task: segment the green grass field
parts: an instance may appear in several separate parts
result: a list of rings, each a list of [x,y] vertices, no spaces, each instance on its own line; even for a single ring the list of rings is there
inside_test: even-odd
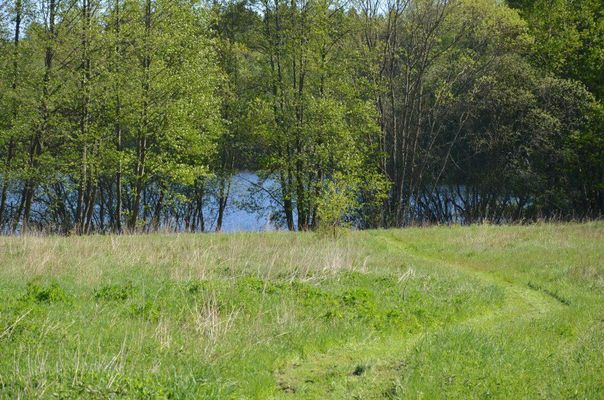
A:
[[[475,398],[526,399],[604,399],[604,222],[581,224],[541,224],[530,226],[481,226],[350,232],[337,239],[312,233],[58,237],[0,237],[0,393],[3,398],[65,398],[326,399],[464,399]]]

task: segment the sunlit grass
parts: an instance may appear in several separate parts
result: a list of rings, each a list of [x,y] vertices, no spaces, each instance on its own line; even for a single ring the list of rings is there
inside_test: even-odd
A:
[[[0,237],[0,392],[4,398],[288,398],[502,398],[602,398],[604,394],[604,229],[603,223],[498,227],[490,226],[417,228],[402,230],[352,232],[335,239],[311,233],[292,233],[60,237]]]

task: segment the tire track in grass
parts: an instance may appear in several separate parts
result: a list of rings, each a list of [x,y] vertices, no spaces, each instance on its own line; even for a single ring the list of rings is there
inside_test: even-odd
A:
[[[420,254],[406,247],[403,242],[390,233],[384,232],[380,237],[407,257],[433,265],[443,265],[460,273],[473,276],[486,283],[495,285],[504,290],[505,300],[502,306],[465,319],[441,328],[433,328],[407,336],[394,334],[381,338],[376,337],[358,341],[352,341],[324,352],[314,354],[290,364],[276,372],[275,376],[279,389],[273,398],[329,399],[379,399],[388,397],[388,391],[401,375],[402,361],[421,339],[458,327],[472,327],[487,329],[513,320],[537,318],[564,305],[544,293],[500,279],[493,274],[454,262],[442,260]]]

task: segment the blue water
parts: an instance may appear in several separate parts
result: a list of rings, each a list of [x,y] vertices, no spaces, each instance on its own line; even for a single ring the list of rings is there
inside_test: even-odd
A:
[[[274,180],[270,178],[262,180],[256,173],[249,171],[240,171],[231,178],[231,187],[226,209],[223,218],[222,231],[226,232],[245,231],[270,231],[284,228],[281,225],[271,220],[271,216],[276,216],[279,205],[271,197],[272,192],[278,189]],[[214,231],[216,226],[217,210],[216,188],[209,187],[212,192],[205,195],[204,218],[206,231]],[[17,193],[9,193],[7,201],[9,208],[16,209],[19,199]],[[45,206],[37,202],[33,206],[33,214],[47,212]],[[179,228],[184,230],[184,225]]]
[[[275,182],[271,179],[267,179],[262,182],[256,173],[249,171],[241,171],[234,175],[231,182],[231,187],[230,194],[223,219],[222,231],[226,232],[245,231],[272,231],[283,227],[271,220],[271,219],[278,207],[278,203],[271,199],[269,193],[275,190]],[[206,230],[214,230],[216,225],[216,207],[211,204],[205,210]]]
[[[276,217],[281,216],[282,207],[276,199],[280,199],[278,182],[271,178],[261,179],[258,174],[252,171],[241,171],[232,176],[230,192],[222,224],[222,231],[226,232],[245,231],[271,231],[285,228],[283,221]],[[442,185],[434,192],[435,196],[444,196],[441,207],[454,223],[464,221],[463,210],[466,205],[462,199],[468,195],[465,187],[460,187],[458,192],[452,187]],[[208,185],[209,192],[204,197],[204,211],[205,231],[214,231],[216,227],[217,213],[217,198],[215,185]],[[9,195],[8,202],[10,208],[15,208],[19,200],[14,195]],[[508,200],[513,204],[518,200],[512,197]],[[33,210],[35,214],[40,203],[36,203]],[[294,208],[294,224],[297,217]],[[40,213],[47,212],[43,208]],[[415,207],[415,202],[412,198],[412,202]],[[183,225],[178,229],[184,229]]]

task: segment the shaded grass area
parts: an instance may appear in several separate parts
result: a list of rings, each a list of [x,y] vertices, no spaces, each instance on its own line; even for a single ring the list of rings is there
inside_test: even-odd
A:
[[[604,394],[604,229],[603,223],[502,227],[487,226],[418,228],[402,230],[353,232],[335,240],[314,234],[267,233],[263,234],[58,237],[0,238],[0,394],[6,398],[355,398],[602,398]]]

